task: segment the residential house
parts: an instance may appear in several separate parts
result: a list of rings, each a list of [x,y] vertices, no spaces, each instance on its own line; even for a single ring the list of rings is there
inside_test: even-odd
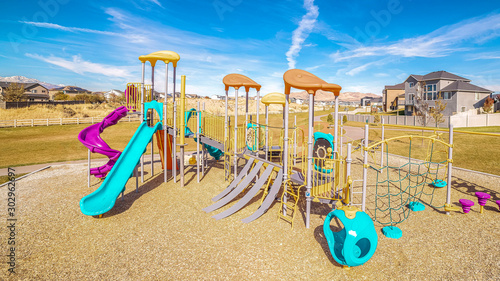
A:
[[[124,92],[123,92],[119,90],[113,89],[109,91],[104,93],[103,94],[106,99],[109,99],[114,96],[119,97],[124,97]],[[94,92],[94,94],[99,94],[98,92]]]
[[[24,95],[27,100],[32,101],[41,101],[48,100],[49,98],[49,91],[50,90],[38,83],[16,83],[23,86],[25,91]],[[5,90],[14,82],[0,82],[0,94],[3,95],[5,94]]]
[[[220,100],[225,100],[225,96],[219,95],[213,95],[209,97],[211,98],[209,99]]]
[[[383,111],[386,112],[399,109],[400,104],[404,107],[404,105],[405,83],[399,83],[401,84],[391,85],[387,85],[382,92],[383,94],[382,101]]]
[[[490,96],[492,91],[475,85],[470,83],[472,81],[460,76],[444,71],[438,71],[423,75],[410,75],[405,81],[405,115],[413,115],[415,112],[415,105],[417,101],[417,97],[420,97],[422,102],[427,104],[430,108],[435,107],[436,102],[439,101],[446,103],[446,107],[443,113],[446,116],[452,115],[459,112],[466,112],[470,110],[478,109],[483,106],[486,97]]]
[[[377,98],[371,97],[363,97],[362,99],[361,97],[360,104],[362,106],[377,106],[382,105],[383,98],[381,97]]]
[[[66,86],[62,87],[54,88],[49,91],[50,99],[53,99],[54,95],[60,92],[61,92],[72,97],[76,96],[78,94],[91,94],[92,92],[88,90],[79,87],[73,86]]]

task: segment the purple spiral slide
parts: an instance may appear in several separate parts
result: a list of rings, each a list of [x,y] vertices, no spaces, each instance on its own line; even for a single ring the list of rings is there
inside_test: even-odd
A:
[[[127,115],[127,109],[125,106],[121,106],[113,111],[100,122],[90,126],[81,131],[78,136],[79,141],[93,153],[99,153],[108,157],[109,161],[104,165],[99,167],[91,168],[90,173],[96,177],[99,178],[105,177],[112,168],[120,156],[122,152],[110,148],[108,144],[99,135],[108,127],[117,124],[119,120]]]

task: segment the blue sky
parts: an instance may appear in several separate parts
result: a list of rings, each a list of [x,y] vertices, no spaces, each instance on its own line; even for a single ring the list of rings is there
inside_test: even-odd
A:
[[[386,0],[373,1],[351,0],[284,0],[280,1],[246,0],[149,0],[113,1],[39,0],[33,1],[1,1],[0,38],[0,76],[20,75],[55,84],[75,85],[92,90],[124,89],[127,82],[140,82],[141,67],[138,57],[159,50],[173,50],[181,55],[177,75],[187,75],[187,92],[201,95],[224,94],[222,79],[228,73],[240,73],[248,76],[263,86],[262,93],[283,91],[282,75],[288,68],[298,68],[307,70],[329,82],[341,85],[344,91],[370,92],[380,94],[384,86],[399,83],[412,74],[425,74],[433,71],[444,70],[469,78],[474,84],[500,92],[500,4],[497,0],[477,1],[472,5],[470,1]],[[164,90],[164,64],[159,64],[155,73],[157,89]],[[146,77],[150,77],[149,66]]]

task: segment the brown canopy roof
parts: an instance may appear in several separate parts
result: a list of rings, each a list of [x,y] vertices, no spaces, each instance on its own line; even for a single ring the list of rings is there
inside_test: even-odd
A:
[[[332,92],[335,96],[339,96],[341,88],[339,85],[333,84],[328,83],[316,76],[306,71],[298,69],[292,69],[285,72],[283,76],[284,81],[285,85],[285,94],[288,95],[290,94],[290,90],[292,87],[298,89],[305,90],[310,94],[314,95],[317,90],[322,90]]]
[[[228,91],[230,86],[231,87],[235,87],[233,88],[238,89],[241,87],[245,87],[246,92],[248,92],[250,88],[254,88],[258,91],[260,91],[261,85],[257,83],[248,77],[241,74],[228,74],[223,78],[223,82],[225,85],[225,90]]]

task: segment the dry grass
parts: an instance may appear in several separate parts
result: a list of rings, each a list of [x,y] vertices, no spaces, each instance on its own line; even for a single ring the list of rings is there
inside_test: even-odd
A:
[[[118,280],[308,280],[460,280],[468,279],[495,280],[500,276],[500,234],[499,213],[492,200],[500,200],[499,179],[464,173],[454,175],[452,202],[456,204],[459,198],[467,198],[476,201],[474,191],[486,191],[494,197],[488,201],[485,214],[479,214],[476,205],[470,214],[454,213],[450,216],[428,207],[424,212],[412,213],[407,221],[398,226],[404,231],[400,240],[387,239],[380,233],[381,225],[375,224],[379,239],[377,251],[366,264],[346,271],[333,260],[323,233],[323,220],[330,210],[330,206],[313,203],[310,229],[305,229],[303,219],[303,202],[293,230],[284,221],[277,221],[278,204],[274,204],[264,216],[249,224],[244,224],[239,220],[254,212],[259,206],[258,199],[231,217],[216,221],[200,209],[214,203],[209,199],[224,189],[222,162],[211,167],[199,185],[192,169],[188,168],[186,178],[187,186],[182,188],[171,180],[165,184],[161,173],[152,176],[146,173],[146,182],[135,193],[135,180],[129,181],[123,201],[118,199],[114,208],[100,219],[85,216],[80,212],[78,201],[98,187],[97,180],[89,190],[86,186],[86,166],[82,164],[54,167],[31,176],[18,182],[18,215],[16,241],[17,275],[8,277],[6,262],[0,265],[0,279],[7,280],[33,279],[40,280],[79,280],[83,279]],[[373,216],[374,192],[372,175],[370,175],[368,206],[368,213]],[[353,174],[356,180],[360,177],[361,169],[358,158],[353,165]],[[0,238],[2,248],[6,249],[7,231],[1,231]],[[0,192],[0,202],[6,202],[7,192]],[[6,212],[1,212],[0,219],[5,220]]]
[[[104,102],[103,104],[95,104],[59,105],[55,106],[51,105],[36,105],[28,107],[4,110],[6,109],[0,109],[0,120],[29,119],[59,118],[76,117],[104,117],[120,105],[112,105]],[[73,111],[75,115],[69,116],[66,109],[69,109]]]

